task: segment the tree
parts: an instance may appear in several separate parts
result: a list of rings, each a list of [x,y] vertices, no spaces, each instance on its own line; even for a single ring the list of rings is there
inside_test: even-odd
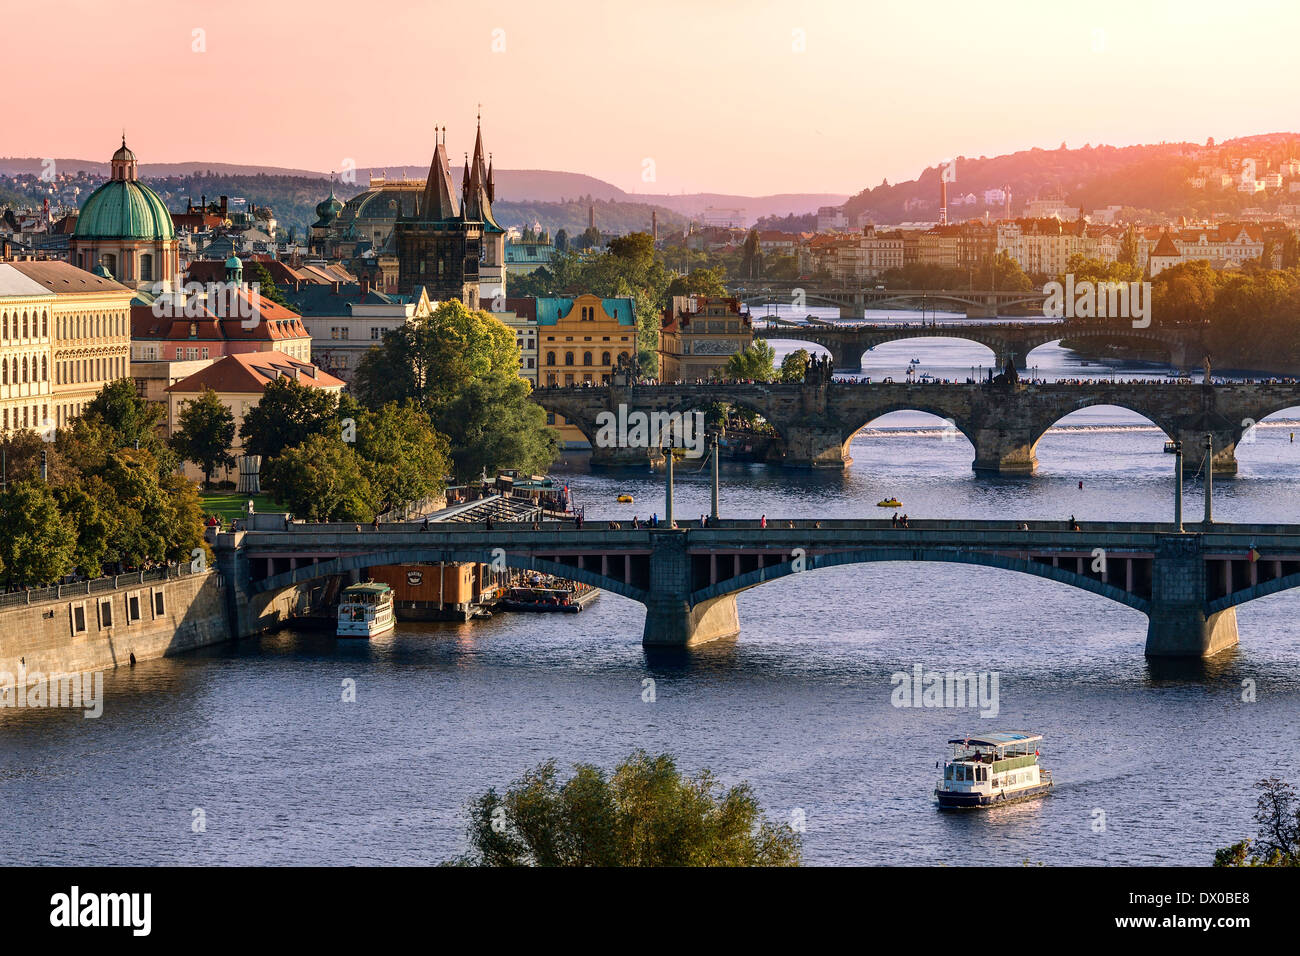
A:
[[[55,498],[47,483],[29,478],[12,484],[0,494],[0,563],[9,587],[35,587],[56,581],[73,570],[77,534],[60,512]]]
[[[715,268],[699,268],[673,278],[666,291],[666,296],[724,296],[728,294],[725,283],[725,267],[719,266]]]
[[[172,439],[173,447],[186,460],[192,462],[203,470],[205,487],[211,487],[211,474],[219,467],[229,467],[236,461],[230,451],[235,435],[235,425],[233,413],[220,399],[213,389],[205,387],[196,399],[184,402],[178,421],[179,427]]]
[[[300,445],[313,435],[338,430],[338,400],[334,393],[283,377],[267,384],[258,403],[245,414],[240,433],[245,454],[256,455],[269,459],[284,449]]]
[[[429,318],[388,332],[381,346],[367,353],[358,368],[355,387],[361,401],[374,411],[388,404],[415,404],[427,414],[437,432],[447,436],[455,473],[460,480],[475,480],[483,469],[517,468],[532,471],[546,469],[557,455],[554,434],[545,424],[545,412],[528,398],[531,385],[518,375],[520,356],[514,333],[493,315],[453,300],[438,307]]]
[[[1139,248],[1135,226],[1129,225],[1123,236],[1117,257],[1119,263],[1135,268],[1139,268]]]
[[[1214,862],[1215,867],[1254,866],[1300,866],[1300,801],[1293,786],[1277,777],[1271,776],[1256,782],[1256,789],[1260,791],[1254,818],[1259,828],[1255,840],[1245,840],[1216,852]]]
[[[362,459],[341,437],[316,434],[297,447],[287,449],[262,467],[262,477],[265,488],[294,515],[312,521],[351,520],[357,522],[374,518],[373,496],[364,472]]]
[[[761,267],[761,255],[759,237],[756,229],[751,229],[747,235],[742,250],[741,273],[749,278],[757,278]]]
[[[557,252],[562,254],[569,251],[569,236],[567,230],[560,228],[556,234],[554,245]]]
[[[707,770],[691,777],[682,774],[669,754],[653,756],[639,750],[619,764],[609,776],[591,764],[575,764],[573,776],[561,784],[553,759],[527,772],[501,796],[492,788],[471,804],[469,834],[472,852],[457,863],[479,866],[798,866],[801,861],[801,837],[790,827],[767,820],[747,783],[725,790]]]
[[[357,408],[356,450],[362,461],[362,468],[369,490],[372,511],[375,516],[430,498],[442,492],[451,467],[448,439],[435,430],[430,417],[416,406],[389,404],[375,412]]]
[[[250,285],[256,284],[261,297],[286,308],[291,308],[288,300],[278,288],[271,274],[262,263],[256,260],[250,260],[244,263],[243,274],[243,280]]]
[[[736,353],[728,358],[725,371],[726,377],[735,380],[750,380],[762,382],[772,381],[776,376],[774,365],[775,351],[764,339],[756,339],[746,349]]]
[[[803,382],[811,356],[806,349],[800,348],[785,356],[781,363],[779,379],[783,382]]]

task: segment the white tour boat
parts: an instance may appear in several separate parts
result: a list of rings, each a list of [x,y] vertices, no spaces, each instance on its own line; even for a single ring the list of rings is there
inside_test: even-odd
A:
[[[394,604],[393,591],[387,583],[367,582],[349,585],[342,593],[338,609],[336,636],[370,638],[389,632],[395,628]]]
[[[1016,732],[1002,732],[951,739],[947,742],[954,747],[953,758],[943,763],[943,777],[934,791],[940,808],[979,808],[996,806],[1043,795],[1053,787],[1051,772],[1040,768],[1038,746],[1043,736],[1037,734]]]

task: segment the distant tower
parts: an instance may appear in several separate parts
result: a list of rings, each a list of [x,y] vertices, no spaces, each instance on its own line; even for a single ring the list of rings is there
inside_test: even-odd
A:
[[[941,170],[940,183],[940,194],[939,225],[947,225],[947,187],[946,168]]]
[[[652,239],[657,241],[657,210],[652,210]]]
[[[1013,218],[1012,211],[1012,196],[1009,184],[1004,186],[1005,204],[1004,218],[1010,220]]]
[[[589,228],[595,228],[596,223],[595,219],[595,215],[594,204],[589,206]]]

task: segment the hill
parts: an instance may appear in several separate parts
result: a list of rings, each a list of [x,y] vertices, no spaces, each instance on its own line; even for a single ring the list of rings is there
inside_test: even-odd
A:
[[[1233,187],[1195,187],[1192,182],[1201,166],[1233,168],[1244,159],[1255,159],[1259,177],[1289,158],[1300,158],[1300,133],[1272,133],[1207,144],[1173,143],[1120,147],[1087,145],[1081,148],[1031,149],[993,157],[956,157],[957,182],[949,187],[950,196],[972,194],[978,198],[975,206],[950,207],[950,217],[971,219],[987,210],[994,219],[1002,215],[1002,205],[983,203],[984,191],[1009,187],[1017,215],[1027,200],[1058,198],[1070,207],[1081,207],[1085,213],[1114,204],[1162,217],[1207,217],[1216,213],[1234,215],[1249,207],[1275,207],[1278,197],[1242,194]],[[926,168],[913,180],[866,189],[849,199],[842,207],[852,222],[859,217],[884,223],[937,218],[940,166]],[[1300,201],[1284,194],[1281,202]]]

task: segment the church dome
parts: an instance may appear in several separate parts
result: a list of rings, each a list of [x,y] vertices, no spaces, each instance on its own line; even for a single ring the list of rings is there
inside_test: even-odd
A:
[[[160,198],[148,187],[138,181],[126,180],[110,180],[93,192],[82,207],[78,218],[74,235],[83,238],[111,238],[153,240],[173,240],[174,231],[171,215]]]
[[[331,191],[329,197],[317,205],[315,209],[317,216],[323,220],[331,220],[336,217],[343,208],[343,203],[338,200]]]
[[[127,147],[123,138],[122,146],[113,154],[112,161],[117,162],[136,162],[135,154]]]

